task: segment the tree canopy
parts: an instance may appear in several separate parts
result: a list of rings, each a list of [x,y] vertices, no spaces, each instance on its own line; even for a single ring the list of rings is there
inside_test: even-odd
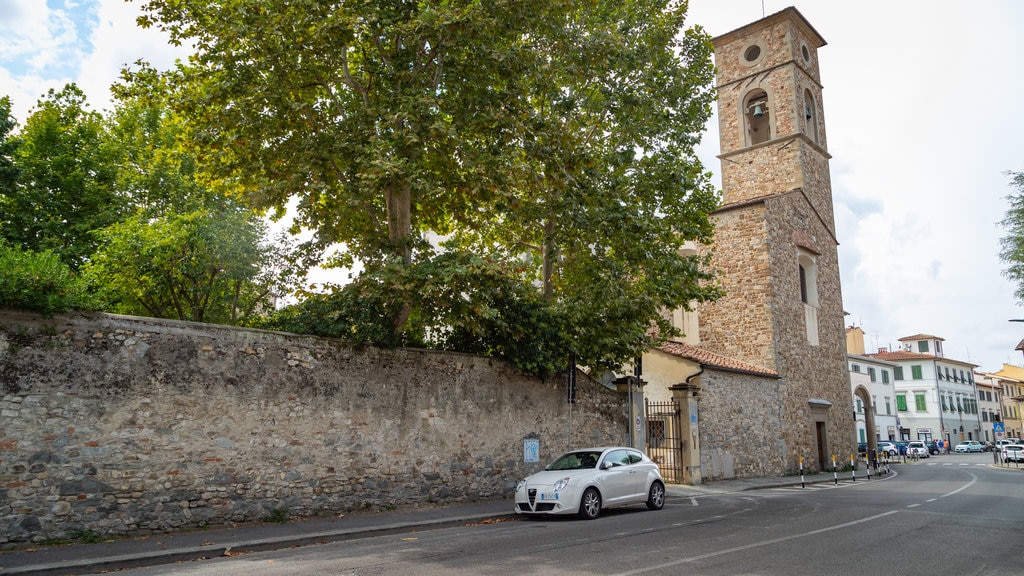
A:
[[[116,222],[124,215],[125,204],[114,188],[116,169],[116,146],[106,139],[102,115],[89,109],[84,93],[73,83],[59,91],[51,90],[32,112],[18,136],[19,142],[13,154],[17,172],[17,183],[14,188],[0,191],[0,234],[18,247],[34,251],[51,250],[73,269],[79,268],[97,245],[91,231]]]
[[[1007,234],[1001,239],[1001,248],[999,256],[1006,267],[1003,272],[1004,276],[1016,285],[1015,296],[1019,301],[1024,302],[1024,172],[1008,172],[1011,179],[1010,185],[1013,190],[1007,197],[1009,207],[1001,223]]]
[[[564,338],[564,353],[571,349],[592,366],[617,366],[671,331],[660,312],[717,297],[718,291],[704,259],[683,252],[686,241],[709,242],[713,231],[708,215],[720,201],[694,151],[713,101],[710,39],[698,28],[685,29],[686,3],[667,0],[514,0],[429,2],[281,0],[257,4],[195,0],[143,0],[142,24],[166,28],[173,41],[195,45],[194,56],[167,76],[175,109],[188,123],[189,136],[201,164],[219,181],[242,192],[254,205],[281,212],[294,205],[295,227],[312,229],[316,246],[344,245],[338,264],[360,263],[378,286],[413,287],[402,305],[385,307],[396,334],[406,333],[413,340],[432,306],[414,296],[428,279],[411,271],[438,262],[438,251],[481,256],[519,285],[537,291]],[[489,283],[480,275],[458,276],[473,267],[446,266],[467,300],[485,302]],[[435,317],[428,333],[446,332],[457,319]]]

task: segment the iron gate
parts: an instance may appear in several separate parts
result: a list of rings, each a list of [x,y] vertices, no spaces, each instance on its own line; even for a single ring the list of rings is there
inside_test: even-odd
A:
[[[647,425],[647,451],[650,458],[658,463],[660,471],[666,482],[677,484],[684,484],[682,444],[681,411],[674,399],[664,402],[655,402],[645,399],[645,413]]]

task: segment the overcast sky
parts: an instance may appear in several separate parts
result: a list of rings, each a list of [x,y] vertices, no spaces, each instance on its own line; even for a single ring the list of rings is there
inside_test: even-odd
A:
[[[1013,286],[1002,277],[998,251],[1009,186],[1007,171],[1024,171],[1024,159],[1011,140],[1024,133],[1024,112],[1021,59],[1024,54],[1024,2],[1017,0],[861,0],[857,2],[750,0],[691,0],[689,24],[701,26],[714,37],[795,5],[828,43],[819,50],[825,120],[838,231],[841,277],[847,325],[858,325],[866,332],[868,349],[897,346],[900,337],[923,333],[944,337],[945,356],[974,363],[984,371],[998,371],[1003,363],[1023,364],[1024,356],[1013,348],[1024,338],[1024,323],[1009,323],[1010,318],[1024,318],[1024,308],[1013,298]],[[0,0],[0,94],[13,98],[15,116],[22,122],[40,97],[72,80],[80,85],[97,111],[109,108],[109,89],[122,66],[142,58],[163,69],[185,53],[168,45],[158,32],[135,27],[138,5],[120,0]],[[720,186],[716,117],[704,137],[702,159]]]

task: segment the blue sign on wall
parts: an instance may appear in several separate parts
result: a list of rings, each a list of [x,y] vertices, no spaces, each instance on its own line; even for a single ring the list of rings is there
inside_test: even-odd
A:
[[[539,462],[539,439],[524,439],[524,462]]]

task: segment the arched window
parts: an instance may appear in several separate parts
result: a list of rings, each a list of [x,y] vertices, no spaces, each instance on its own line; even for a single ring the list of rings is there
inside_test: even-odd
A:
[[[817,107],[813,96],[809,90],[805,90],[804,95],[804,107],[805,133],[814,143],[819,143],[818,136],[818,130]]]
[[[768,96],[764,90],[755,90],[744,99],[743,114],[746,128],[748,145],[755,145],[767,141],[771,138],[770,127],[770,113],[768,105]]]

